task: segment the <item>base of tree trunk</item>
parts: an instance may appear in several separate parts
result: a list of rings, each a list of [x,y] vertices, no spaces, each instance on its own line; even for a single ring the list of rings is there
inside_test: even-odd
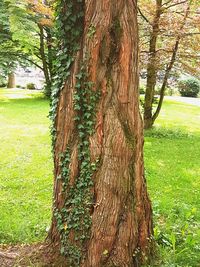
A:
[[[152,119],[144,119],[144,129],[151,129],[153,127],[153,123]]]
[[[15,88],[16,87],[15,80],[15,74],[13,73],[9,73],[8,76],[8,81],[7,88]]]

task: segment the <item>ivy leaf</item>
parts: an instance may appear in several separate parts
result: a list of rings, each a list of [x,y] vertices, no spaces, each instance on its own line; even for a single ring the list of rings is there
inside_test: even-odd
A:
[[[62,246],[60,250],[61,254],[64,255],[65,250],[66,249]]]
[[[108,250],[106,250],[108,249],[104,250],[103,255],[106,255],[104,256],[108,255]]]

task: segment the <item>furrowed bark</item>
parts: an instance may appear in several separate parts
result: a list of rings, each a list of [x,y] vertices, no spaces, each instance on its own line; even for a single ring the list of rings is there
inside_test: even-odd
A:
[[[72,186],[79,173],[78,148],[78,137],[74,119],[76,112],[74,111],[73,96],[75,92],[76,76],[79,72],[83,58],[87,59],[88,80],[94,84],[93,90],[101,91],[100,99],[97,105],[95,132],[89,139],[89,146],[92,163],[99,158],[99,166],[93,176],[94,185],[91,191],[93,195],[94,202],[91,208],[91,218],[92,222],[90,238],[84,245],[81,267],[109,267],[113,266],[120,267],[134,267],[139,266],[151,255],[152,216],[151,205],[147,193],[143,162],[143,126],[139,111],[138,72],[138,44],[137,11],[136,1],[130,0],[97,0],[85,0],[85,15],[84,32],[80,50],[71,69],[71,76],[66,82],[60,96],[57,110],[56,125],[57,136],[54,150],[55,154],[54,161],[55,166],[54,173],[55,177],[54,190],[54,204],[59,210],[64,204],[62,189],[62,182],[55,179],[60,173],[59,154],[65,151],[67,146],[71,150],[70,173],[70,182]],[[60,240],[55,218],[53,218],[50,236],[53,243],[59,245]],[[70,237],[72,243],[76,243],[73,239],[73,232]],[[90,32],[91,26],[95,30],[91,36]]]

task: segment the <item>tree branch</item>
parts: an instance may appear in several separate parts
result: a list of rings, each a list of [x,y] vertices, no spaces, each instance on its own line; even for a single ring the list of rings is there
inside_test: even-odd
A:
[[[180,5],[184,3],[188,2],[188,0],[184,0],[184,1],[177,3],[175,3],[164,8],[163,9],[165,10],[175,6]]]
[[[31,63],[43,71],[43,68],[37,63],[31,59],[26,56],[26,55],[18,53],[10,52],[12,53],[4,52],[0,52],[0,55],[4,55],[2,56],[6,55],[7,56],[8,54],[17,58],[19,58],[24,59],[24,60],[29,62]]]
[[[138,10],[141,16],[145,21],[151,25],[150,21],[148,20],[146,16],[142,13],[141,9],[138,7]]]

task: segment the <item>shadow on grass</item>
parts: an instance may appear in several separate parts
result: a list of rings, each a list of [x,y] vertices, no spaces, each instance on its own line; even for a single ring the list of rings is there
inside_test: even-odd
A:
[[[50,104],[50,99],[42,95],[38,95],[40,96],[33,96],[21,98],[4,98],[6,99],[2,98],[2,100],[0,97],[0,104],[22,104],[26,105],[33,104],[38,104],[40,102],[49,102]]]

